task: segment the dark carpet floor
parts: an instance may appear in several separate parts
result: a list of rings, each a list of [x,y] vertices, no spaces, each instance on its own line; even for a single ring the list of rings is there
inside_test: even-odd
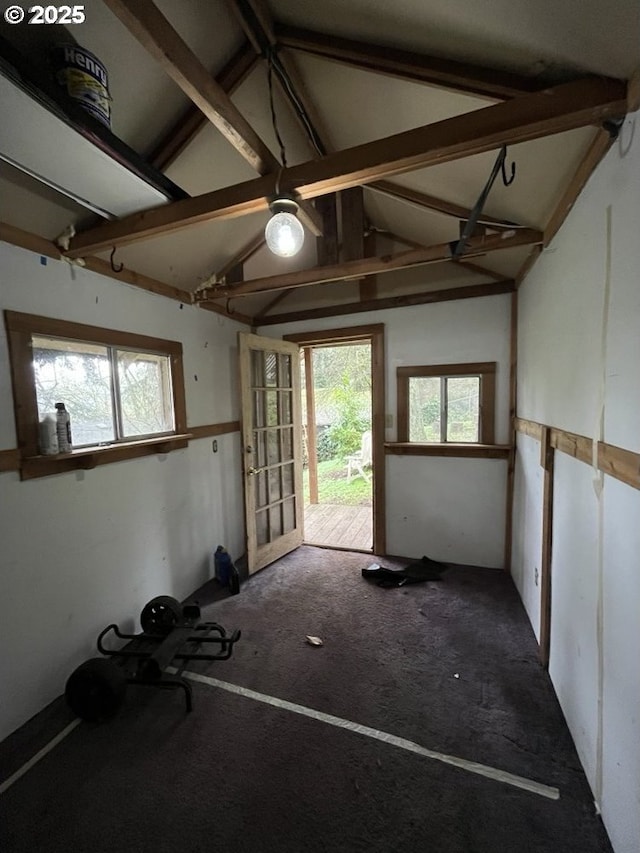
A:
[[[244,632],[230,661],[188,665],[192,670],[407,739],[430,749],[486,764],[560,789],[560,799],[556,801],[451,767],[356,733],[195,682],[193,714],[185,714],[182,694],[131,687],[119,716],[105,724],[84,723],[0,797],[0,849],[5,853],[148,853],[218,851],[229,853],[330,853],[334,851],[466,853],[605,853],[611,850],[549,680],[537,662],[535,639],[510,578],[498,571],[451,566],[440,581],[384,590],[362,579],[359,571],[373,561],[368,555],[327,551],[305,546],[244,582],[240,595],[231,598],[212,581],[191,597],[203,606],[203,617]],[[0,745],[1,779],[5,779],[73,718],[60,700]],[[320,636],[325,645],[316,648],[305,642],[306,635]]]

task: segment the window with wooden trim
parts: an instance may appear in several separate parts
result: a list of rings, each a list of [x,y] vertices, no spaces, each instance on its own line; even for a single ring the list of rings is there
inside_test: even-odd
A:
[[[495,384],[496,362],[479,363],[397,367],[397,404],[398,442],[427,443],[438,443],[493,444],[495,440]]]
[[[178,342],[14,312],[4,311],[9,344],[18,443],[23,463],[21,469],[23,476],[38,476],[79,467],[91,467],[111,460],[129,458],[154,451],[154,444],[164,452],[187,443],[175,441],[186,436],[186,413],[182,364],[182,345]],[[68,454],[40,457],[39,423],[46,414],[54,413],[57,402],[63,402],[70,415],[73,445],[71,457],[82,461],[72,465]]]

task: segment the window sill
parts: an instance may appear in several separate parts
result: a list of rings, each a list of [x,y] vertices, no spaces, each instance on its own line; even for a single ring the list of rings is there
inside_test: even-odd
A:
[[[175,450],[187,447],[191,435],[187,433],[120,443],[107,446],[76,449],[68,454],[60,454],[53,456],[36,456],[23,458],[20,467],[20,475],[22,480],[32,479],[75,470],[89,470],[101,465],[156,454],[165,454]]]
[[[492,458],[507,459],[511,449],[509,445],[498,445],[454,443],[427,443],[405,442],[385,442],[385,453],[395,455],[428,456],[473,458]]]

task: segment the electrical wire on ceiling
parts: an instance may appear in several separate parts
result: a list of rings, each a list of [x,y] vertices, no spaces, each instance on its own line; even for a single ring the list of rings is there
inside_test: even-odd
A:
[[[304,105],[297,94],[287,71],[278,55],[279,45],[272,43],[262,24],[255,14],[252,4],[246,0],[235,0],[246,26],[251,32],[249,37],[255,48],[262,56],[267,63],[268,69],[268,78],[271,113],[275,129],[275,121],[273,99],[273,75],[276,75],[304,128],[311,144],[319,156],[325,156],[327,152],[313,125]],[[276,128],[276,134],[282,155],[284,147],[280,136]]]
[[[273,81],[273,63],[270,49],[268,60],[268,79],[269,99],[272,123],[273,127],[280,149],[280,156],[282,167],[286,168],[287,164],[285,147],[279,130],[275,108],[274,100]]]
[[[286,90],[290,100],[298,116],[305,127],[308,137],[319,156],[324,156],[326,151],[302,103],[297,95],[286,70],[283,66],[277,54],[277,46],[269,45],[263,50],[268,64],[268,76],[270,97],[273,119],[273,94],[272,77],[275,72],[281,84]]]

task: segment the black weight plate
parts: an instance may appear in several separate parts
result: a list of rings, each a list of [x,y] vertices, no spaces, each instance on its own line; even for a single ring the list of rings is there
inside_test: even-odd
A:
[[[70,676],[66,683],[65,692],[66,701],[76,715],[87,721],[98,721],[107,719],[113,716],[122,704],[127,685],[125,673],[112,660],[104,658],[92,658],[80,665]]]
[[[170,596],[158,596],[147,603],[141,612],[140,619],[142,629],[146,633],[167,635],[182,617],[182,608],[179,602],[174,598]]]

